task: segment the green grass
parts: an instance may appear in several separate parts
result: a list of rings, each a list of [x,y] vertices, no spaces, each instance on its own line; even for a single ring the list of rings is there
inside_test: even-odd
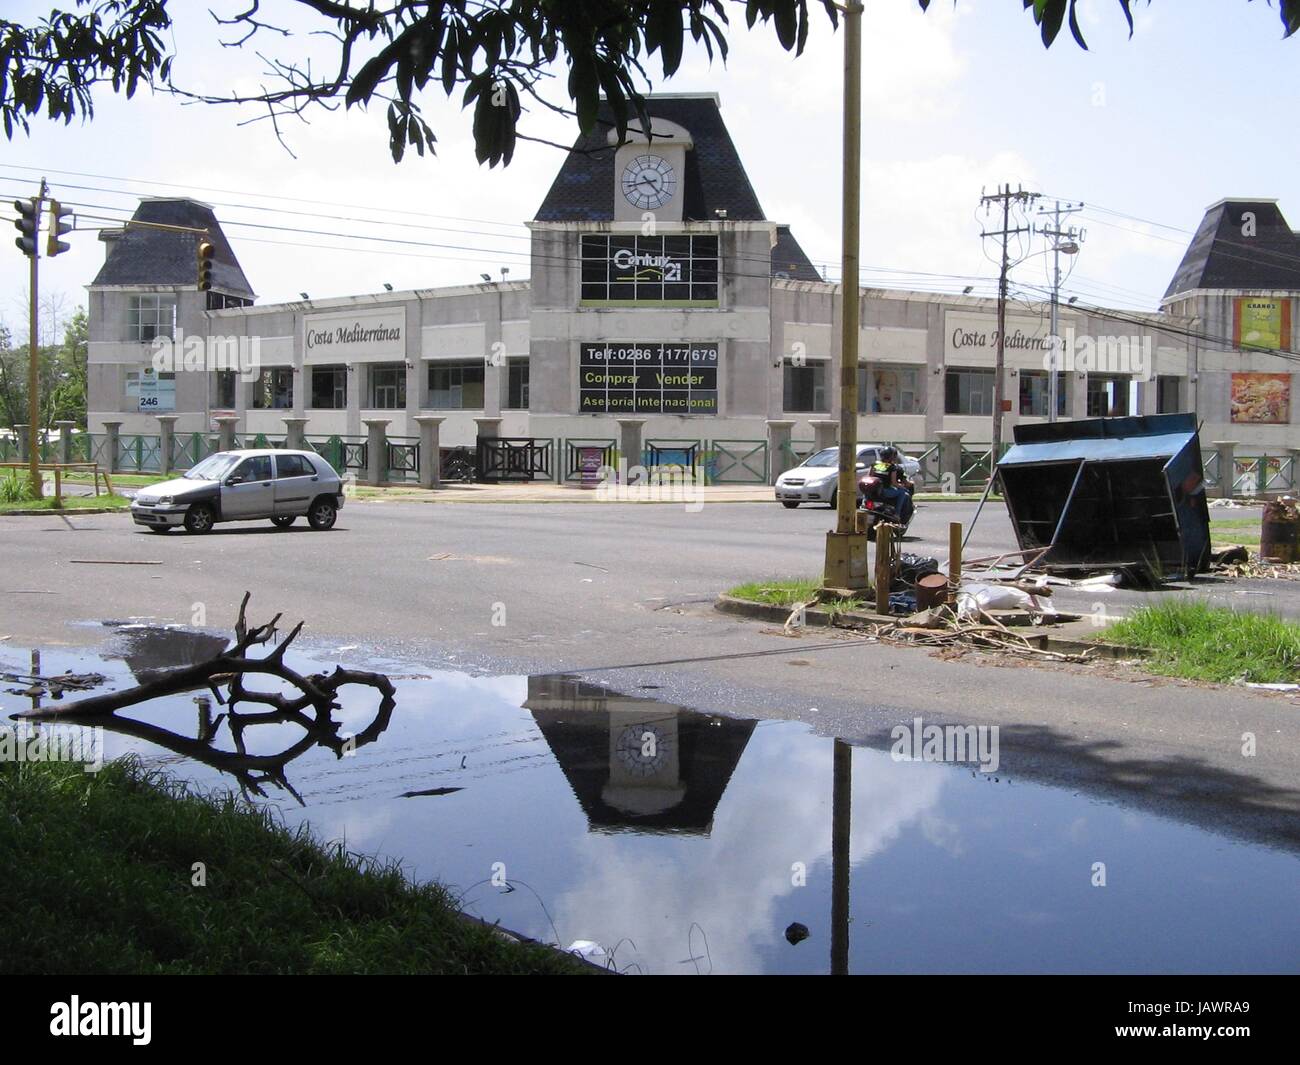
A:
[[[1143,664],[1153,672],[1182,678],[1226,683],[1241,679],[1255,683],[1300,682],[1300,625],[1274,615],[1239,612],[1202,603],[1171,601],[1140,609],[1107,627],[1099,638],[1113,644],[1148,648],[1154,653]]]
[[[1259,518],[1253,519],[1233,519],[1211,520],[1210,527],[1212,542],[1217,545],[1238,545],[1259,547],[1261,540],[1261,523]]]
[[[121,759],[93,774],[72,763],[0,762],[0,855],[0,893],[6,916],[0,924],[0,972],[86,974],[191,973],[567,973],[578,966],[555,951],[512,942],[457,915],[451,894],[436,884],[411,885],[396,866],[378,864],[316,841],[306,831],[286,829],[273,815],[230,795],[203,797],[133,761]],[[206,864],[206,886],[191,886],[195,862]]]
[[[32,492],[29,476],[23,471],[11,469],[0,475],[0,505],[14,505],[36,499]]]
[[[109,474],[111,481],[115,488],[120,487],[146,487],[153,484],[159,483],[165,479],[162,474]],[[92,474],[87,473],[70,473],[63,476],[64,482],[90,485],[93,480]],[[168,477],[179,476],[177,472],[166,476]]]
[[[70,510],[103,509],[124,510],[129,508],[131,501],[123,496],[102,494],[98,496],[64,496],[62,500],[62,510]],[[14,503],[0,502],[0,514],[18,511],[56,511],[53,497],[45,497],[39,500],[29,499]]]
[[[725,593],[731,597],[764,604],[792,608],[796,603],[807,602],[816,598],[822,586],[820,578],[785,578],[743,583],[730,589]],[[854,597],[849,599],[831,600],[817,604],[817,608],[833,616],[847,612],[867,609],[867,603],[861,598]]]

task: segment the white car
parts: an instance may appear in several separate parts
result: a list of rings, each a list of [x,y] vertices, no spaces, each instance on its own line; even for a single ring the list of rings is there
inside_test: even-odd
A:
[[[206,458],[179,477],[143,488],[137,493],[130,508],[134,522],[157,534],[181,525],[190,533],[208,533],[216,522],[268,519],[278,528],[287,528],[303,515],[313,530],[330,530],[344,501],[343,486],[335,470],[315,452],[275,449],[221,451]]]
[[[838,446],[832,446],[811,456],[800,465],[780,475],[775,483],[775,498],[787,508],[793,509],[803,502],[824,502],[835,508],[837,500],[838,470]],[[857,464],[869,466],[877,460],[880,452],[887,444],[859,444],[857,451]],[[900,462],[908,479],[915,479],[920,470],[919,460],[900,453]]]

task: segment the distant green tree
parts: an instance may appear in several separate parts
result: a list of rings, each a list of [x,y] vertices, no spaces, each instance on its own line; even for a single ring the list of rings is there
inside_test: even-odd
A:
[[[79,308],[65,326],[64,337],[60,343],[41,346],[38,357],[38,385],[40,424],[43,430],[51,430],[58,420],[73,420],[82,428],[86,427],[87,393],[87,317],[85,308]],[[14,347],[9,328],[0,322],[0,419],[3,429],[28,422],[28,346],[24,344]]]
[[[87,424],[87,378],[88,320],[85,308],[78,308],[66,326],[62,344],[50,352],[50,384],[45,394],[45,425],[49,429],[58,420],[71,420],[76,422],[79,428],[85,429]]]

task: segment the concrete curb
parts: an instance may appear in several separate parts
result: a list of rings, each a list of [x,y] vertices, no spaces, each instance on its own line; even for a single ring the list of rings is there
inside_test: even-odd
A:
[[[1030,629],[1025,632],[1016,632],[1038,649],[1076,655],[1091,650],[1099,657],[1113,660],[1146,658],[1151,656],[1147,649],[1057,637],[1036,629]],[[759,603],[721,594],[715,599],[714,608],[719,612],[747,618],[784,624],[790,613],[791,608]],[[875,624],[899,621],[897,616],[880,615],[873,612],[853,611],[834,615],[815,607],[809,607],[805,612],[805,625],[851,630],[855,624]]]
[[[727,504],[765,504],[775,502],[768,499],[736,499],[732,498],[706,499],[691,502],[684,500],[604,500],[580,497],[570,498],[465,498],[455,499],[397,496],[390,498],[350,498],[349,503],[359,504],[376,503],[404,503],[454,505],[478,505],[487,504],[510,505],[594,504],[631,505],[664,505],[693,506]]]
[[[17,516],[42,516],[76,514],[81,515],[111,514],[115,513],[130,514],[129,507],[111,508],[104,508],[59,508],[12,510],[0,511],[0,517]]]

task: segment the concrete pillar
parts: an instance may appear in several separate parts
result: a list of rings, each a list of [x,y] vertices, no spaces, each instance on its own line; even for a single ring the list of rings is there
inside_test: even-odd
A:
[[[835,419],[815,419],[810,421],[814,431],[815,450],[819,451],[837,445],[839,422]]]
[[[235,430],[240,420],[238,416],[223,415],[215,419],[218,425],[218,451],[232,451],[235,447]]]
[[[420,486],[426,488],[435,488],[440,486],[440,426],[445,420],[445,416],[417,415],[414,419],[419,426],[420,448],[419,479]]]
[[[1066,374],[1064,383],[1068,382],[1069,394],[1067,409],[1069,418],[1077,420],[1087,418],[1087,382],[1088,376],[1086,372],[1076,372],[1072,374]]]
[[[939,466],[941,486],[951,485],[954,492],[960,491],[961,471],[961,457],[962,451],[961,442],[966,432],[949,430],[937,432],[939,444]]]
[[[304,417],[288,417],[282,419],[286,428],[286,434],[285,445],[287,449],[296,450],[306,450],[305,429],[308,419]]]
[[[362,398],[363,392],[368,386],[366,379],[367,363],[348,362],[346,366],[346,412],[344,436],[358,436],[361,429],[361,410],[363,406]]]
[[[76,427],[76,422],[71,420],[61,420],[54,422],[60,433],[60,442],[57,459],[61,463],[66,464],[72,461],[72,430]]]
[[[1300,447],[1287,448],[1290,461],[1288,487],[1289,494],[1294,495],[1300,492]]]
[[[794,420],[770,420],[766,421],[769,459],[769,483],[774,484],[779,476],[794,465],[794,461],[789,448]]]
[[[178,415],[156,415],[160,430],[160,442],[159,446],[160,460],[160,471],[164,476],[171,472],[175,430],[175,425]]]
[[[108,472],[116,472],[118,465],[121,421],[104,421],[103,426],[107,439],[107,443],[104,450],[106,457]]]
[[[28,433],[29,427],[27,423],[15,424],[13,428],[16,436],[18,452],[18,460],[22,462],[29,462],[29,437]]]
[[[367,429],[367,484],[378,486],[387,478],[387,437],[386,428],[390,423],[391,419],[365,419],[364,424]]]
[[[1233,483],[1235,479],[1235,449],[1238,441],[1214,441],[1213,446],[1218,454],[1218,460],[1219,482],[1217,495],[1222,498],[1231,498],[1233,494]]]
[[[627,471],[642,464],[643,434],[645,419],[637,418],[620,419],[617,422],[620,430],[619,437],[619,449]]]

